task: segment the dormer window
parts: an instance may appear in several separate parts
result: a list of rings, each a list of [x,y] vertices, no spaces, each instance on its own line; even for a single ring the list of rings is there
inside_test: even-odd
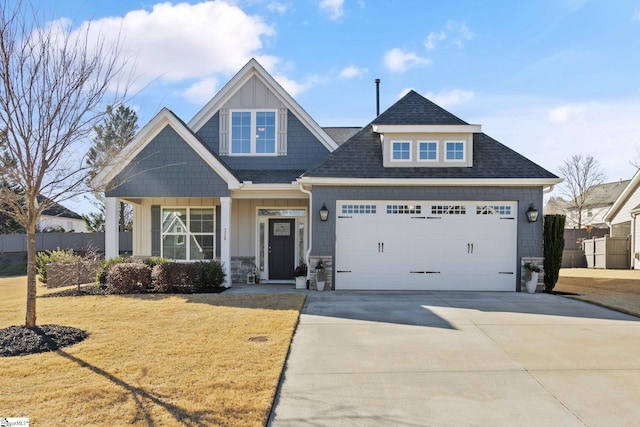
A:
[[[465,143],[462,141],[445,141],[445,161],[465,161]]]
[[[418,160],[423,161],[427,161],[436,162],[439,160],[438,155],[438,141],[418,141]]]
[[[392,149],[392,161],[411,161],[411,141],[393,141],[391,145]]]
[[[231,124],[230,128],[231,132],[230,138],[231,146],[230,155],[276,155],[276,133],[277,125],[276,123],[277,111],[273,110],[232,110],[229,115]]]

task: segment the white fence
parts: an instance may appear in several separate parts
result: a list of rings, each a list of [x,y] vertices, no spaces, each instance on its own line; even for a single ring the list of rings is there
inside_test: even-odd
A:
[[[63,249],[86,250],[90,248],[96,249],[100,252],[104,252],[105,240],[104,233],[36,233],[36,251],[54,250],[58,248]],[[27,252],[27,238],[26,234],[12,234],[10,235],[0,235],[0,253],[6,253]],[[121,253],[132,253],[132,233],[126,232],[121,232],[119,236],[119,247]]]

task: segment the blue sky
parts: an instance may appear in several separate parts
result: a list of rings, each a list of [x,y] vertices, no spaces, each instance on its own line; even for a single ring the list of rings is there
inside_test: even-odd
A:
[[[43,14],[52,19],[68,18],[71,29],[85,25],[88,20],[108,38],[123,34],[124,46],[135,80],[130,91],[129,103],[139,114],[141,127],[164,106],[187,122],[251,57],[256,57],[321,126],[363,126],[375,116],[375,78],[381,78],[381,110],[386,109],[411,88],[470,123],[481,124],[484,132],[556,174],[562,161],[573,154],[588,154],[597,157],[609,181],[631,178],[636,170],[629,162],[637,158],[640,141],[640,1],[538,0],[533,1],[329,0],[278,1],[264,0],[226,0],[157,3],[153,1],[119,0],[34,0]]]

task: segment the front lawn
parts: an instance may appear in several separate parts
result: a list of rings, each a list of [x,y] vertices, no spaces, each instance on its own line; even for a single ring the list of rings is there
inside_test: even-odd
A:
[[[0,395],[0,417],[29,417],[32,425],[178,425],[197,426],[220,425],[264,425],[268,417],[304,297],[298,294],[222,294],[59,297],[61,298],[38,298],[38,325],[53,324],[75,327],[87,331],[90,337],[81,342],[54,352],[15,357],[0,357],[2,388]],[[24,324],[26,300],[26,277],[0,278],[0,328]],[[39,285],[38,294],[50,292]]]
[[[553,291],[566,292],[576,294],[570,297],[606,307],[625,313],[640,317],[640,270],[607,270],[585,269],[561,269],[559,279]]]

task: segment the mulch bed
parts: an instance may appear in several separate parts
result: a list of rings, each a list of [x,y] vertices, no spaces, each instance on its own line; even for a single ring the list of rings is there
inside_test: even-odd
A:
[[[11,326],[0,330],[0,357],[20,356],[57,350],[61,348],[75,344],[82,341],[88,337],[88,333],[82,330],[73,327],[54,325],[44,325],[31,328],[24,326]]]

